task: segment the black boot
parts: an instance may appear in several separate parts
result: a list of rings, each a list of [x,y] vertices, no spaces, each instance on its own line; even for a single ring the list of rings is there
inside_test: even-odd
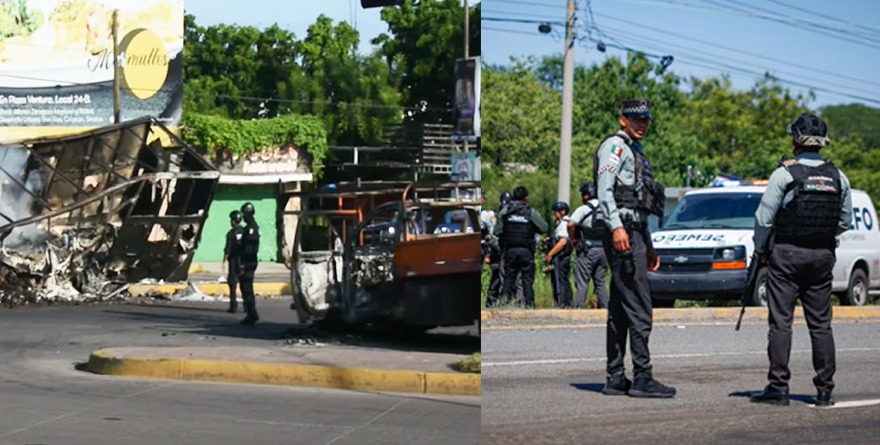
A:
[[[235,313],[237,310],[237,301],[235,300],[231,300],[229,306],[229,307],[227,310],[228,313]]]
[[[632,386],[632,382],[626,378],[625,373],[621,372],[610,376],[607,379],[606,384],[602,391],[603,394],[613,396],[622,395],[626,395]]]
[[[643,398],[673,398],[676,394],[676,389],[672,387],[666,386],[648,376],[644,377],[640,376],[635,378],[634,384],[628,393],[629,396]]]
[[[831,390],[819,390],[815,402],[815,407],[826,407],[833,406],[835,403],[831,395]]]
[[[762,392],[754,394],[750,397],[750,401],[754,403],[761,403],[782,406],[788,406],[790,402],[789,394],[788,390],[778,390],[768,385]]]

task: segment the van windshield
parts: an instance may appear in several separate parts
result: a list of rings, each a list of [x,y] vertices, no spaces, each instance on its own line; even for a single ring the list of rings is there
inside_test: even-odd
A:
[[[754,215],[762,197],[761,193],[719,193],[717,194],[701,194],[687,195],[676,205],[664,225],[663,229],[725,228],[753,230],[755,222]]]

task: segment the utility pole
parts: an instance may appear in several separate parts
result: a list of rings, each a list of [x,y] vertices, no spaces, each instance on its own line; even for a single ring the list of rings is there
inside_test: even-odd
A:
[[[469,0],[464,0],[464,57],[466,61],[469,57]],[[469,149],[469,143],[465,137],[463,144],[463,151],[468,153]]]
[[[573,97],[573,54],[575,7],[575,0],[568,0],[567,9],[566,29],[563,75],[563,92],[562,115],[559,160],[558,200],[568,202],[570,197],[571,167],[571,144]]]
[[[118,57],[119,53],[118,48],[118,10],[114,10],[112,16],[112,27],[113,49],[113,123],[120,123],[120,87],[119,64]]]

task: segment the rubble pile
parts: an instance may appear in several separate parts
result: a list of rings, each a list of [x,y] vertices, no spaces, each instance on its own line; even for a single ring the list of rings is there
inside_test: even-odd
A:
[[[0,245],[0,305],[9,307],[44,302],[85,302],[104,301],[125,298],[127,286],[116,277],[112,280],[104,270],[111,243],[106,231],[83,231],[79,234],[44,237],[41,243],[19,244],[16,249]],[[83,240],[82,235],[92,235]]]
[[[220,176],[214,167],[153,118],[142,118],[74,136],[39,139],[0,146],[0,305],[11,306],[42,302],[106,301],[127,296],[128,284],[145,280],[184,281],[193,256]]]

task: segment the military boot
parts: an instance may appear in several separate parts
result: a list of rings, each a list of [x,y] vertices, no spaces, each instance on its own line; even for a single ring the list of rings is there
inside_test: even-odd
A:
[[[629,396],[643,398],[673,398],[676,394],[676,389],[662,384],[650,376],[640,376],[635,378],[634,384],[628,393]]]
[[[606,384],[602,391],[603,394],[615,396],[618,395],[626,395],[632,386],[632,382],[626,378],[625,373],[621,372],[612,375],[607,378]]]
[[[788,406],[790,403],[789,393],[787,389],[781,390],[776,389],[768,385],[762,392],[754,394],[750,396],[750,401],[754,403],[759,403],[783,406]]]

